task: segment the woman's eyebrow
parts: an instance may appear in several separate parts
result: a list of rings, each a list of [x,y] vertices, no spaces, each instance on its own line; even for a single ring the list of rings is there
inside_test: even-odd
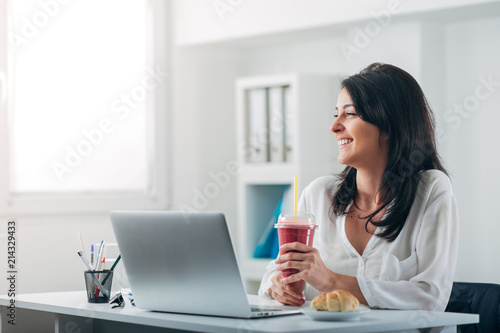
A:
[[[354,107],[354,104],[345,104],[343,107],[343,109],[345,109],[349,107]],[[336,105],[335,110],[339,111],[338,110],[338,107]]]

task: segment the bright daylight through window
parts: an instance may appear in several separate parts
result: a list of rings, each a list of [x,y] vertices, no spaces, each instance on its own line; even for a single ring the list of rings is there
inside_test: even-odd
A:
[[[24,193],[133,192],[145,192],[151,182],[152,140],[148,140],[148,125],[152,118],[151,109],[148,105],[148,95],[160,86],[164,77],[147,60],[146,1],[136,0],[13,0],[14,31],[8,37],[14,52],[14,104],[9,116],[10,146],[11,193]]]

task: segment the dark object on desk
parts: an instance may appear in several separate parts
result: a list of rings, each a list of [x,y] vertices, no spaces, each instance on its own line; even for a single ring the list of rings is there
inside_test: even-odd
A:
[[[500,332],[500,284],[454,282],[449,302],[445,311],[447,312],[474,313],[480,315],[480,322],[476,324],[460,325],[457,328],[457,332],[466,333],[487,333]]]
[[[125,303],[122,295],[121,292],[119,292],[111,299],[109,303],[112,305],[112,309],[118,307],[123,308],[125,305]]]

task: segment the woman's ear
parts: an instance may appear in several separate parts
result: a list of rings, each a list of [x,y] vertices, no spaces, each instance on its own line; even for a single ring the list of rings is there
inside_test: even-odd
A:
[[[389,149],[389,138],[386,132],[380,131],[379,142],[380,146],[384,148],[388,153]]]

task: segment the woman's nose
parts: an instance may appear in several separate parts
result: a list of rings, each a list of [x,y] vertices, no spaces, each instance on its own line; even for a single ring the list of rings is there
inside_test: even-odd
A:
[[[332,123],[330,126],[330,130],[333,134],[334,133],[341,131],[343,126],[340,120],[340,117],[337,117]]]

